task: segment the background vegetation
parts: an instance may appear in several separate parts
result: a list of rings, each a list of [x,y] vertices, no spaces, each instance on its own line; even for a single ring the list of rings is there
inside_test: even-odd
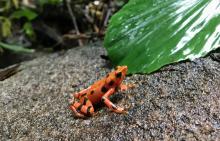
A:
[[[53,51],[65,49],[76,46],[82,46],[95,40],[102,40],[105,34],[104,45],[108,52],[110,58],[114,65],[128,65],[130,73],[150,73],[160,68],[165,65],[175,62],[188,59],[192,60],[199,57],[204,56],[211,51],[219,47],[220,43],[220,30],[219,26],[220,20],[220,7],[219,0],[140,0],[132,0],[128,2],[125,0],[43,0],[36,1],[28,0],[1,0],[0,5],[0,55],[11,54],[15,57],[14,53],[30,53],[42,51]],[[9,63],[9,60],[19,60],[12,57],[5,56],[10,59],[6,59],[0,57],[0,64],[5,64],[1,61]],[[121,8],[125,3],[126,5],[112,17],[110,23],[108,24],[109,19],[113,14]],[[108,25],[108,31],[106,33],[107,23]]]
[[[117,0],[113,1],[109,0],[73,0],[75,1],[67,0],[40,0],[36,1],[26,0],[2,0],[0,3],[1,7],[0,8],[0,65],[11,61],[7,60],[10,58],[12,61],[17,55],[18,57],[17,53],[32,53],[38,51],[51,51],[65,49],[76,46],[86,44],[91,41],[98,40],[102,39],[109,19],[112,14],[122,7],[123,4],[125,4],[126,0]],[[7,55],[10,54],[10,57]]]

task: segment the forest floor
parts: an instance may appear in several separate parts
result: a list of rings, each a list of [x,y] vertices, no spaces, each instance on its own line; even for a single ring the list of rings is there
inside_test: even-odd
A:
[[[113,140],[168,140],[220,140],[220,64],[209,57],[198,59],[192,62],[187,61],[167,66],[161,70],[149,75],[136,74],[125,78],[125,83],[134,83],[136,87],[124,92],[117,92],[111,99],[115,104],[128,109],[128,114],[118,114],[110,112],[105,106],[98,106],[95,110],[99,113],[95,116],[84,119],[75,119],[69,107],[70,94],[78,91],[89,86],[95,81],[106,75],[112,68],[109,62],[101,58],[100,55],[106,55],[104,48],[94,46],[92,47],[80,47],[71,49],[67,51],[59,52],[48,55],[44,55],[31,61],[28,61],[21,64],[22,70],[8,79],[0,82],[0,139],[3,140],[51,140],[98,140],[102,141]]]

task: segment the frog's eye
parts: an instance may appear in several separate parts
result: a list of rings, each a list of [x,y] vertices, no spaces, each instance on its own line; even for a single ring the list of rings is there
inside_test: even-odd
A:
[[[122,72],[118,72],[117,74],[116,72],[116,78],[121,78],[122,74]]]

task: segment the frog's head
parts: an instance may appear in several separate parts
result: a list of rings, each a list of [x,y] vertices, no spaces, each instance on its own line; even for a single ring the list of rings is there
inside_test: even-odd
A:
[[[127,66],[117,66],[115,71],[116,79],[122,78],[123,80],[126,75],[128,68]]]
[[[115,72],[115,78],[116,84],[120,85],[124,78],[125,78],[128,68],[127,66],[117,66]]]
[[[117,66],[115,70],[106,76],[106,83],[108,87],[118,87],[121,83],[125,77],[127,72],[128,68],[127,66]]]

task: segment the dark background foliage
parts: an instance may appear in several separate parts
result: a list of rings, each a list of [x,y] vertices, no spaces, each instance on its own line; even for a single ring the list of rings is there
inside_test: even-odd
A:
[[[72,1],[68,0],[41,0],[37,1],[27,0],[4,0],[0,2],[1,7],[0,8],[0,68],[2,68],[12,64],[17,63],[23,60],[30,59],[43,53],[47,53],[84,45],[98,40],[102,40],[104,35],[109,18],[127,2],[127,0],[76,0]]]

